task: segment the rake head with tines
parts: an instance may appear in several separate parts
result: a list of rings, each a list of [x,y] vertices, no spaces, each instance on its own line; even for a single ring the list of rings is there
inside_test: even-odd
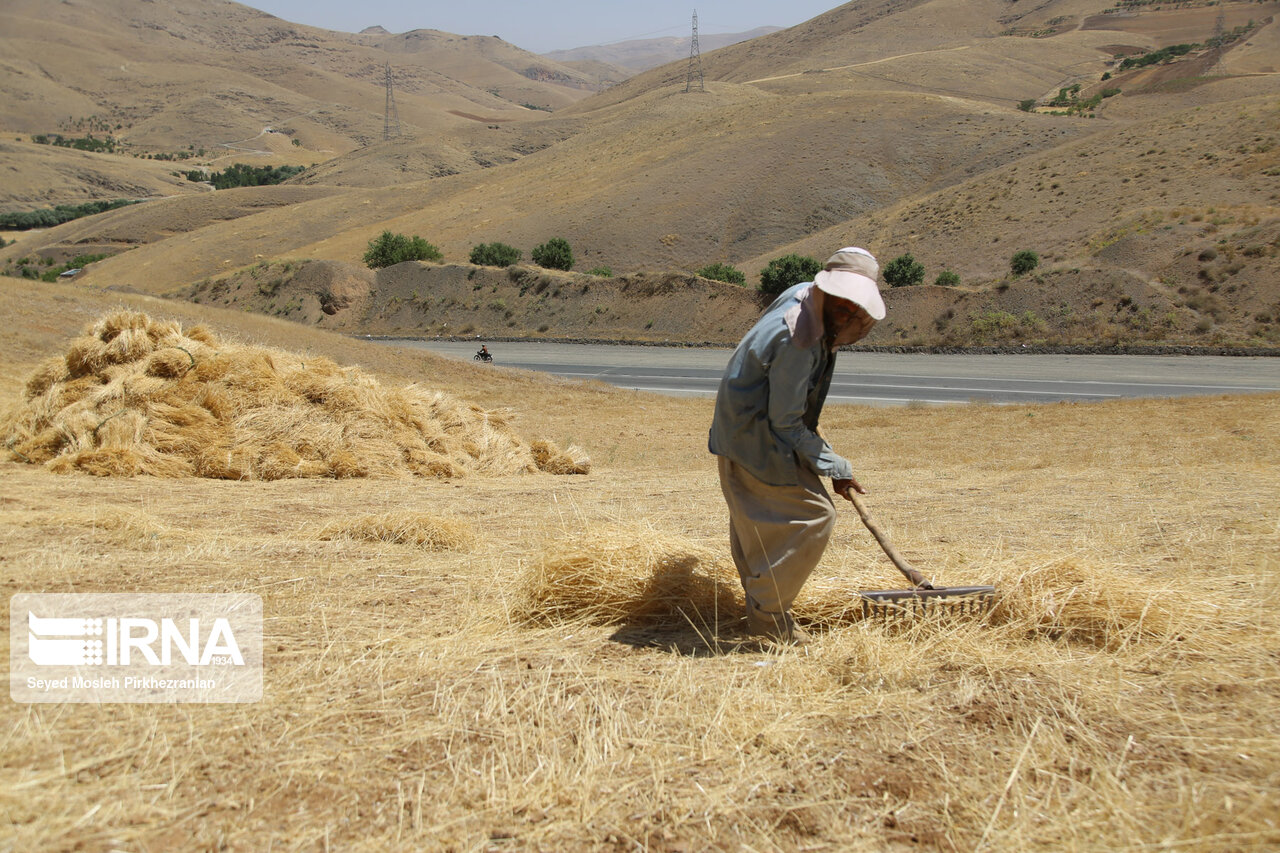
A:
[[[935,615],[982,616],[994,606],[996,594],[994,586],[936,587],[900,554],[872,519],[863,503],[856,493],[850,490],[848,494],[862,521],[894,564],[913,585],[913,589],[861,592],[860,608],[863,616],[889,621]]]
[[[971,587],[922,588],[899,590],[861,592],[860,611],[864,617],[890,621],[898,619],[910,619],[932,615],[981,616],[993,607],[995,598],[995,586],[969,586]]]

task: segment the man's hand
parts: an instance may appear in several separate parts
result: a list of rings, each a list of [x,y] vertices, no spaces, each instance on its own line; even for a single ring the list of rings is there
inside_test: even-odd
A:
[[[847,479],[833,479],[833,488],[836,493],[851,503],[853,499],[850,491],[865,495],[867,492],[854,478]]]

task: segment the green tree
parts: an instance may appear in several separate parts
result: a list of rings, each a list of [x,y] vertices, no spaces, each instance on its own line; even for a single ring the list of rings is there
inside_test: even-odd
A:
[[[208,179],[215,189],[225,189],[238,187],[272,185],[281,183],[306,170],[304,166],[252,166],[247,164],[237,163],[220,172],[215,172],[209,175]]]
[[[534,248],[531,253],[532,260],[541,267],[569,271],[574,263],[574,257],[569,243],[562,238],[556,237]]]
[[[522,253],[519,249],[500,242],[476,245],[471,251],[469,260],[471,264],[500,267],[508,267],[518,263],[522,258]]]
[[[792,254],[772,259],[761,272],[759,291],[767,296],[776,296],[796,284],[813,279],[822,269],[822,263],[811,257]]]
[[[50,227],[85,216],[89,216],[140,202],[121,199],[110,201],[97,201],[76,205],[60,205],[50,208],[21,212],[0,213],[0,228],[19,230]]]
[[[1058,96],[1049,102],[1049,106],[1056,107],[1067,107],[1077,100],[1078,95],[1081,89],[1081,85],[1077,83],[1072,86],[1060,88]]]
[[[883,276],[886,283],[893,287],[899,287],[917,285],[923,282],[925,274],[925,269],[923,265],[914,259],[913,255],[907,253],[892,260],[883,270]]]
[[[746,278],[743,272],[730,265],[718,262],[702,268],[696,271],[697,275],[708,279],[725,282],[737,285],[744,285]]]
[[[440,261],[443,257],[439,249],[419,236],[408,237],[402,234],[395,234],[385,230],[378,238],[371,240],[363,259],[367,266],[373,269],[378,269],[411,260]]]
[[[960,286],[960,278],[958,274],[951,270],[943,270],[937,277],[935,281],[935,286],[952,287]]]
[[[1015,253],[1011,259],[1011,270],[1014,276],[1021,276],[1035,269],[1039,264],[1039,256],[1035,251],[1029,250],[1022,250]]]
[[[1036,98],[1022,99],[1018,104],[1018,109],[1025,112],[1032,112],[1036,105]]]
[[[1183,43],[1166,47],[1140,56],[1133,56],[1124,58],[1119,65],[1119,70],[1127,70],[1134,67],[1143,67],[1155,64],[1168,62],[1177,57],[1183,56],[1195,49],[1199,45]]]

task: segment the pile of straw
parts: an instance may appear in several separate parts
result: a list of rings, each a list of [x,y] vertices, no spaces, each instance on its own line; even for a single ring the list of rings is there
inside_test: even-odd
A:
[[[464,520],[407,512],[362,517],[326,525],[317,536],[322,542],[344,539],[366,542],[411,545],[427,551],[443,551],[466,550],[474,546],[476,539],[474,528]]]
[[[896,629],[918,627],[916,622],[933,623],[946,627],[956,624],[982,625],[1023,639],[1041,638],[1114,652],[1138,642],[1182,640],[1201,629],[1191,617],[1198,603],[1183,590],[1146,581],[1128,572],[1101,565],[1082,566],[1077,560],[1066,558],[1021,567],[992,565],[973,581],[995,584],[997,594],[994,606],[988,613],[955,615],[944,605],[934,607],[933,615],[924,620],[907,619],[885,624]],[[796,616],[805,624],[828,630],[863,620],[858,592],[872,587],[843,578],[817,578],[808,583],[795,608]],[[888,582],[875,588],[890,588]]]
[[[1102,563],[1090,564],[1076,558],[1062,558],[1030,565],[1018,571],[1004,572],[999,584],[1001,599],[991,618],[995,624],[1013,626],[1030,635],[1113,651],[1144,641],[1179,641],[1204,628],[1195,615],[1206,610],[1205,602],[1196,600],[1187,590],[1154,581],[1149,574],[1133,568],[1120,568]]]
[[[692,621],[696,624],[727,624],[743,615],[743,594],[725,542],[721,548],[703,546],[683,537],[647,528],[594,525],[551,539],[521,570],[512,616],[527,625],[579,621],[603,625]],[[1196,603],[1183,591],[1136,578],[1133,572],[1099,566],[1083,567],[1070,558],[1025,567],[991,566],[980,579],[997,586],[996,606],[987,613],[950,616],[947,608],[936,609],[929,618],[877,624],[896,630],[951,629],[959,625],[984,626],[1005,635],[1027,639],[1039,637],[1075,645],[1115,651],[1135,643],[1178,641],[1201,629],[1190,617]],[[794,610],[799,622],[822,634],[863,621],[859,592],[874,587],[849,577],[823,577],[820,570],[798,598]]]
[[[697,624],[714,624],[742,616],[742,594],[737,575],[724,553],[698,545],[686,538],[654,530],[606,525],[590,525],[561,537],[552,538],[523,569],[517,583],[512,616],[518,621],[534,625],[582,620],[595,625],[693,621]]]
[[[590,462],[577,447],[564,452],[549,442],[525,443],[503,416],[418,387],[388,388],[357,368],[342,368],[330,360],[220,340],[202,326],[184,330],[177,322],[159,322],[142,313],[118,310],[99,319],[59,357],[47,361],[28,379],[24,401],[0,423],[4,445],[15,458],[60,472],[76,470],[103,476],[193,476],[227,479],[272,480],[297,477],[357,477],[400,474],[452,479],[470,473],[501,475],[544,470],[556,473],[587,473]]]

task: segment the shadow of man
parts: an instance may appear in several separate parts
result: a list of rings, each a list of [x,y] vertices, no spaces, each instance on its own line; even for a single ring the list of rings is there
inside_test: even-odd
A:
[[[686,656],[709,656],[737,652],[742,646],[743,605],[736,584],[698,571],[703,562],[693,555],[677,555],[660,560],[657,569],[637,596],[622,624],[610,637],[612,641],[638,648],[660,648]]]

